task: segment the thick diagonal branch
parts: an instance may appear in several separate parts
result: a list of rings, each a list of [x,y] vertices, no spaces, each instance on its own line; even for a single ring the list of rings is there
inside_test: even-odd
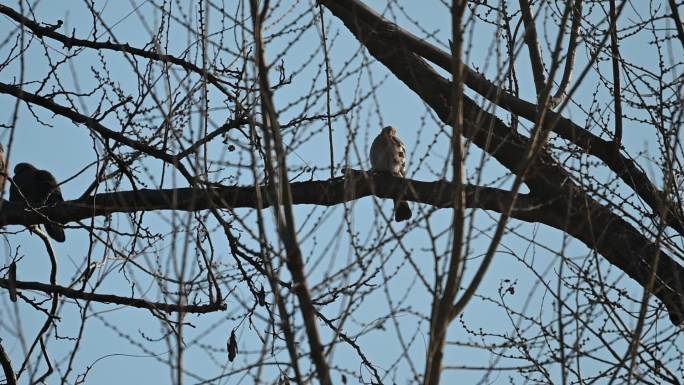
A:
[[[543,151],[525,179],[534,195],[554,200],[560,207],[554,212],[556,227],[574,236],[603,255],[609,262],[622,270],[644,287],[648,287],[655,254],[650,240],[641,234],[631,225],[605,207],[599,204],[572,182],[568,172]],[[408,49],[402,42],[392,38],[395,26],[384,21],[369,25],[357,15],[358,8],[344,8],[354,0],[338,1],[322,0],[368,50],[375,57],[431,107],[445,123],[450,124],[452,117],[451,107],[448,103],[450,92],[449,82],[438,74],[421,58]],[[465,130],[464,135],[514,173],[520,173],[520,154],[527,146],[527,139],[514,132],[496,117],[483,110],[465,95],[463,101]],[[668,308],[670,318],[676,325],[684,321],[684,299],[682,288],[682,268],[668,256],[663,254],[657,267],[657,282],[654,293]],[[622,250],[622,245],[613,241],[607,229],[620,234],[629,234],[633,246],[642,245],[629,250]],[[568,211],[576,215],[574,223],[583,223],[584,227],[567,229],[566,224]],[[650,182],[646,181],[647,186],[640,186],[653,193]],[[650,195],[656,204],[660,201],[658,195]],[[602,223],[599,228],[585,226],[591,224]]]
[[[684,225],[681,208],[676,204],[668,200],[666,195],[654,185],[646,174],[636,162],[616,151],[613,142],[604,140],[559,114],[553,111],[547,111],[546,129],[551,129],[562,138],[576,145],[587,153],[600,159],[626,184],[631,187],[657,214],[664,203],[668,208],[670,221],[668,225],[684,235]],[[437,65],[447,71],[451,71],[452,58],[448,53],[421,39],[383,18],[359,0],[320,0],[324,5],[349,28],[352,33],[358,36],[359,31],[363,28],[376,34],[381,34],[388,49],[401,46]],[[524,100],[504,90],[471,68],[464,65],[464,84],[496,105],[530,121],[536,121],[537,105]],[[576,14],[572,18],[579,18]]]

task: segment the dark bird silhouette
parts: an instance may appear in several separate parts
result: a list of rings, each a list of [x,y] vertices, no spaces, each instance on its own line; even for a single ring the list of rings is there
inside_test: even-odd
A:
[[[53,205],[64,201],[58,183],[52,174],[45,170],[38,170],[33,165],[26,163],[20,163],[15,166],[14,171],[13,183],[10,189],[10,202],[21,202],[29,205],[34,208]],[[45,223],[45,228],[48,235],[58,242],[65,242],[65,234],[63,229],[59,223]]]

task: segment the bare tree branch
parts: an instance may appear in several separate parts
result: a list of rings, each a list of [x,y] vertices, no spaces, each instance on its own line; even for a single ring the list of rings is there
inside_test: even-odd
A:
[[[675,0],[668,0],[669,5],[671,13],[671,16],[674,21],[675,26],[677,30],[678,35],[678,39],[684,49],[684,26],[681,19],[679,14],[678,7]]]
[[[519,194],[510,217],[528,222],[538,222],[566,232],[594,249],[644,287],[649,281],[655,257],[660,253],[654,293],[666,306],[673,324],[684,323],[684,269],[630,224],[590,198],[577,191],[569,196],[550,197],[536,194]],[[93,197],[63,203],[31,212],[23,210],[18,204],[6,202],[0,211],[0,226],[15,224],[26,225],[44,223],[47,216],[57,222],[66,223],[96,216],[139,211],[169,210],[196,211],[214,208],[257,208],[256,187],[216,187],[209,190],[194,188],[128,191],[98,194]],[[320,181],[291,183],[292,203],[330,206],[370,196],[388,199],[399,198],[443,208],[451,207],[453,200],[451,184],[445,181],[431,182],[414,181],[386,175],[373,175],[369,177],[361,173],[353,173],[354,177]],[[501,212],[511,205],[513,195],[508,191],[494,188],[465,185],[466,207]],[[263,208],[270,207],[273,202],[263,201]]]
[[[646,174],[634,160],[616,151],[613,142],[604,140],[559,114],[549,110],[545,122],[555,133],[592,155],[600,159],[643,199],[656,214],[664,201],[670,212],[668,225],[684,235],[684,217],[681,209],[676,202],[671,202],[663,192],[657,188]],[[322,0],[320,1],[354,33],[364,22],[376,34],[381,34],[387,41],[387,47],[404,47],[434,63],[444,70],[451,71],[451,56],[429,43],[411,34],[393,23],[389,22],[358,0]],[[499,106],[532,122],[536,121],[537,111],[536,104],[525,101],[505,91],[475,71],[464,65],[464,81],[467,86]]]
[[[431,316],[429,341],[423,381],[423,385],[438,385],[440,382],[445,345],[452,307],[459,289],[459,275],[462,270],[465,223],[465,210],[464,171],[465,153],[462,142],[464,128],[463,109],[463,52],[464,34],[463,21],[467,0],[452,0],[451,8],[452,24],[452,87],[450,95],[450,99],[452,106],[451,164],[454,178],[452,182],[453,196],[452,242],[445,282],[439,282],[433,300],[433,310]]]
[[[620,73],[620,68],[619,63],[620,57],[617,33],[617,19],[618,17],[616,13],[615,0],[609,0],[609,11],[610,27],[611,55],[613,82],[614,119],[614,124],[615,128],[614,133],[614,143],[617,151],[621,145],[623,128],[622,125],[622,103],[621,96]]]
[[[566,218],[566,212],[580,213],[575,223],[583,223],[587,228],[566,229],[565,225],[557,224],[565,231],[597,250],[611,263],[618,267],[646,288],[657,252],[647,246],[653,244],[621,218],[596,202],[572,182],[570,175],[548,154],[542,150],[537,161],[531,168],[525,181],[535,195],[545,197],[566,208],[557,207],[556,215],[560,218]],[[391,36],[383,33],[388,24],[384,23],[373,27],[354,17],[355,7],[350,11],[335,2],[322,2],[331,9],[366,48],[396,76],[427,103],[445,123],[451,123],[451,107],[448,103],[450,91],[449,82],[440,76],[420,58],[407,50],[405,45],[396,43]],[[520,155],[528,148],[527,139],[512,131],[496,117],[484,111],[470,99],[464,96],[465,136],[494,157],[503,165],[517,175],[526,169],[521,162]],[[659,281],[654,293],[667,306],[672,322],[678,324],[684,321],[684,301],[681,274],[683,268],[670,258],[663,256],[657,266]],[[642,246],[633,248],[644,253],[630,252],[628,257],[617,252],[606,238],[613,235],[603,231],[608,228],[612,228],[616,234],[628,234],[635,242],[638,238]],[[594,229],[597,223],[604,224]],[[667,265],[667,269],[660,268]]]
[[[138,48],[133,47],[128,44],[118,44],[110,42],[98,42],[66,36],[55,31],[55,28],[48,26],[43,26],[36,22],[26,17],[7,6],[0,4],[0,13],[5,14],[16,22],[32,31],[36,36],[41,37],[45,36],[60,42],[67,48],[78,47],[84,47],[99,50],[108,50],[126,53],[152,60],[171,63],[179,66],[188,71],[196,73],[204,77],[214,86],[230,99],[235,101],[235,97],[226,87],[226,82],[212,74],[205,71],[194,64],[185,60],[177,58],[171,55],[148,51]]]
[[[5,380],[8,385],[16,385],[16,377],[12,367],[11,361],[9,357],[2,344],[2,341],[0,341],[0,365],[2,366],[5,376]]]
[[[62,296],[76,300],[80,300],[91,301],[101,303],[110,303],[161,312],[169,313],[182,311],[188,313],[202,314],[225,310],[227,307],[225,303],[221,302],[210,303],[206,305],[178,304],[148,301],[140,298],[136,298],[114,295],[93,293],[62,286],[46,284],[38,282],[22,281],[16,281],[16,288],[20,290],[27,290],[38,291],[50,294]],[[9,288],[10,284],[9,280],[0,278],[0,287]]]
[[[524,36],[524,40],[528,48],[529,55],[531,66],[531,70],[534,81],[538,100],[543,93],[545,86],[546,88],[545,70],[539,45],[538,40],[535,23],[535,19],[532,14],[530,6],[529,0],[519,0],[519,4],[522,14],[522,18],[525,29]]]
[[[561,104],[565,99],[568,87],[569,87],[575,63],[575,59],[578,42],[578,36],[582,18],[582,10],[583,0],[574,0],[572,6],[572,24],[570,34],[562,79],[555,94],[552,98],[552,105],[556,106]]]
[[[237,187],[182,188],[172,189],[143,189],[110,193],[101,193],[90,197],[64,202],[51,207],[38,208],[34,211],[26,209],[18,203],[5,201],[0,212],[0,226],[13,225],[29,225],[45,223],[50,218],[56,222],[67,223],[98,216],[129,212],[164,210],[197,211],[215,208],[222,209],[257,208],[258,204],[255,186]],[[449,183],[444,181],[426,182],[412,180],[381,174],[366,174],[352,171],[352,178],[339,177],[331,180],[300,182],[291,183],[293,205],[310,204],[326,206],[332,206],[370,196],[388,199],[404,196],[408,200],[443,208],[451,207],[453,197]],[[507,191],[495,188],[464,185],[468,207],[499,211],[511,201]],[[545,201],[523,194],[521,205],[514,210],[514,216],[524,220],[533,220],[534,214]],[[261,202],[263,208],[271,207],[273,203],[268,200]],[[259,186],[258,190],[264,190],[267,186]]]
[[[176,166],[178,170],[186,179],[190,180],[194,179],[185,166],[178,161],[178,158],[163,151],[144,143],[129,138],[121,133],[111,130],[103,125],[95,119],[81,114],[67,107],[61,105],[47,98],[22,90],[20,87],[0,82],[0,93],[11,95],[21,100],[38,105],[47,109],[56,114],[66,117],[76,123],[82,124],[97,133],[106,139],[110,139],[128,146],[156,158],[164,161],[169,164]]]
[[[266,191],[270,193],[271,200],[275,203],[273,207],[279,235],[287,253],[287,267],[293,278],[293,286],[294,292],[298,299],[306,333],[308,338],[311,358],[315,366],[318,379],[322,385],[332,385],[330,370],[325,357],[316,319],[316,309],[313,304],[309,288],[307,283],[304,260],[297,237],[296,224],[294,218],[292,192],[288,177],[287,156],[283,142],[281,129],[272,96],[263,46],[262,27],[264,21],[269,10],[269,0],[265,1],[260,11],[258,0],[250,0],[250,7],[253,24],[254,39],[256,47],[255,59],[260,88],[260,97],[262,106],[264,123],[262,128],[266,139],[266,171],[269,179],[269,185]],[[273,153],[276,159],[270,159]]]

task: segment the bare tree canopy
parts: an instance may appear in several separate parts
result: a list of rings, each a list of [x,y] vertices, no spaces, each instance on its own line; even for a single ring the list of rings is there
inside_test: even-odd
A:
[[[363,0],[271,1],[201,1],[59,2],[12,0],[0,5],[0,100],[4,106],[0,131],[0,185],[5,193],[0,212],[4,249],[0,264],[0,384],[62,383],[283,384],[438,384],[442,383],[681,384],[684,377],[684,153],[681,130],[684,119],[684,2],[672,0],[367,1]]]

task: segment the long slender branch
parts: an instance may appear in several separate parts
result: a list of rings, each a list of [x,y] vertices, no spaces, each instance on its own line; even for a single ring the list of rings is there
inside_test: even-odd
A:
[[[16,385],[16,376],[13,370],[10,358],[9,357],[1,343],[3,341],[0,341],[0,366],[2,366],[5,376],[5,380],[8,385]]]
[[[264,118],[263,130],[266,140],[267,153],[266,158],[266,166],[270,185],[268,191],[272,199],[277,205],[274,209],[278,233],[287,253],[286,265],[293,279],[294,285],[293,289],[298,299],[310,350],[310,357],[314,364],[319,382],[323,385],[333,385],[329,367],[326,360],[316,320],[316,312],[307,283],[304,260],[297,237],[297,230],[294,218],[293,209],[292,193],[289,181],[287,163],[287,156],[269,82],[262,38],[262,22],[265,20],[269,4],[268,0],[264,2],[262,10],[258,11],[258,0],[250,0],[250,7],[252,18],[256,51],[254,56],[258,72],[260,96]],[[270,160],[273,153],[275,157],[275,161]]]
[[[448,327],[451,321],[449,316],[459,287],[459,275],[463,259],[462,255],[464,236],[465,208],[464,179],[464,152],[462,140],[464,130],[463,107],[463,48],[464,34],[463,21],[466,4],[466,0],[452,0],[451,8],[452,20],[452,87],[450,95],[450,99],[452,106],[452,135],[451,139],[452,167],[454,178],[452,182],[453,196],[453,208],[451,254],[449,258],[448,269],[443,290],[436,291],[434,300],[430,326],[429,345],[426,360],[426,367],[423,381],[424,385],[439,385],[441,378],[443,357]]]
[[[110,303],[143,309],[147,309],[162,312],[180,312],[181,306],[171,303],[156,302],[148,301],[143,299],[106,294],[100,294],[88,292],[61,286],[29,281],[16,281],[16,288],[19,290],[30,290],[53,294],[77,300],[84,300],[102,303]],[[226,310],[226,304],[219,301],[205,305],[182,305],[182,311],[188,313],[195,313],[200,314]],[[9,288],[10,283],[9,280],[0,278],[0,287]]]
[[[4,14],[15,21],[19,24],[31,30],[36,36],[41,37],[45,36],[60,42],[67,48],[76,47],[84,47],[99,50],[108,50],[126,53],[152,60],[171,63],[179,66],[188,71],[199,74],[206,78],[209,82],[231,100],[235,100],[235,96],[229,92],[225,85],[225,82],[194,64],[174,56],[141,49],[133,47],[128,44],[118,44],[110,42],[101,42],[93,41],[71,37],[56,32],[55,28],[48,26],[44,26],[26,17],[9,7],[0,4],[0,13]]]
[[[614,137],[614,143],[618,149],[622,141],[622,135],[623,131],[622,122],[622,109],[621,94],[620,75],[619,58],[620,58],[617,33],[617,17],[616,13],[615,0],[609,0],[609,6],[610,32],[613,85],[614,113],[615,124]]]
[[[631,225],[605,207],[578,192],[570,196],[560,195],[555,198],[534,194],[518,194],[510,217],[523,221],[544,224],[565,232],[594,249],[644,287],[648,284],[656,252],[661,253],[653,292],[666,306],[673,324],[684,323],[684,268]],[[90,198],[64,202],[54,206],[30,211],[26,210],[16,203],[4,202],[0,214],[0,226],[15,224],[27,225],[45,223],[46,216],[62,224],[96,216],[139,211],[169,210],[196,211],[212,208],[258,208],[256,188],[252,187],[213,187],[211,191],[195,188],[128,191],[98,194]],[[398,198],[442,208],[450,208],[453,203],[453,191],[448,181],[423,182],[386,175],[371,175],[351,171],[348,177],[329,180],[291,183],[292,203],[331,206],[371,196],[388,199]],[[477,208],[501,213],[511,205],[512,195],[509,191],[488,187],[464,185],[466,208]],[[273,203],[263,200],[262,207],[270,207]]]
[[[50,306],[45,321],[35,337],[25,356],[24,360],[17,373],[17,379],[21,379],[22,373],[30,366],[30,358],[35,348],[40,345],[41,352],[45,353],[43,342],[44,335],[54,323],[57,316],[60,301],[58,294],[51,290],[52,296]],[[51,288],[56,287],[57,271],[57,264],[55,252],[50,240],[46,232],[42,228],[38,228],[34,233],[43,241],[50,261],[50,272],[49,279]],[[46,372],[41,377],[48,375],[52,369],[48,355],[44,355],[47,365]]]
[[[93,196],[65,202],[53,206],[28,210],[18,203],[5,201],[0,210],[0,226],[41,224],[51,220],[61,223],[65,223],[117,213],[163,210],[198,211],[212,209],[259,208],[255,186],[241,187],[228,187],[160,189],[145,189],[97,194]],[[328,180],[291,183],[292,204],[312,204],[326,206],[332,206],[370,196],[389,199],[393,198],[404,197],[408,200],[443,208],[451,207],[453,196],[450,192],[451,186],[447,181],[426,182],[407,179],[382,174],[374,175],[354,172],[351,177],[346,178],[342,177]],[[495,188],[464,185],[467,207],[499,211],[510,202],[508,191]],[[519,219],[534,221],[534,213],[544,202],[526,194],[521,204],[513,214]],[[261,208],[272,207],[272,202],[264,200]],[[263,191],[267,187],[258,186]]]
[[[56,114],[66,117],[76,123],[82,124],[107,139],[110,139],[126,145],[170,164],[175,165],[180,173],[189,180],[194,179],[183,165],[177,161],[177,157],[144,143],[132,139],[119,132],[114,131],[106,127],[95,119],[79,113],[70,108],[60,105],[52,100],[24,90],[17,86],[0,82],[0,93],[8,94],[27,102],[38,105],[51,111]]]
[[[576,52],[577,48],[579,29],[581,25],[583,0],[574,0],[572,7],[572,24],[570,34],[562,79],[555,94],[552,99],[552,105],[556,106],[561,104],[565,100],[567,89],[572,78],[572,74],[574,69]]]
[[[531,71],[533,75],[537,97],[540,97],[544,89],[546,82],[544,73],[545,71],[537,36],[535,21],[530,8],[529,0],[519,0],[519,4],[522,14],[523,23],[525,27],[524,40],[528,48],[531,66]]]
[[[684,26],[679,14],[678,7],[675,0],[668,0],[669,5],[671,12],[671,16],[674,21],[675,26],[677,30],[678,35],[678,39],[684,49]]]

